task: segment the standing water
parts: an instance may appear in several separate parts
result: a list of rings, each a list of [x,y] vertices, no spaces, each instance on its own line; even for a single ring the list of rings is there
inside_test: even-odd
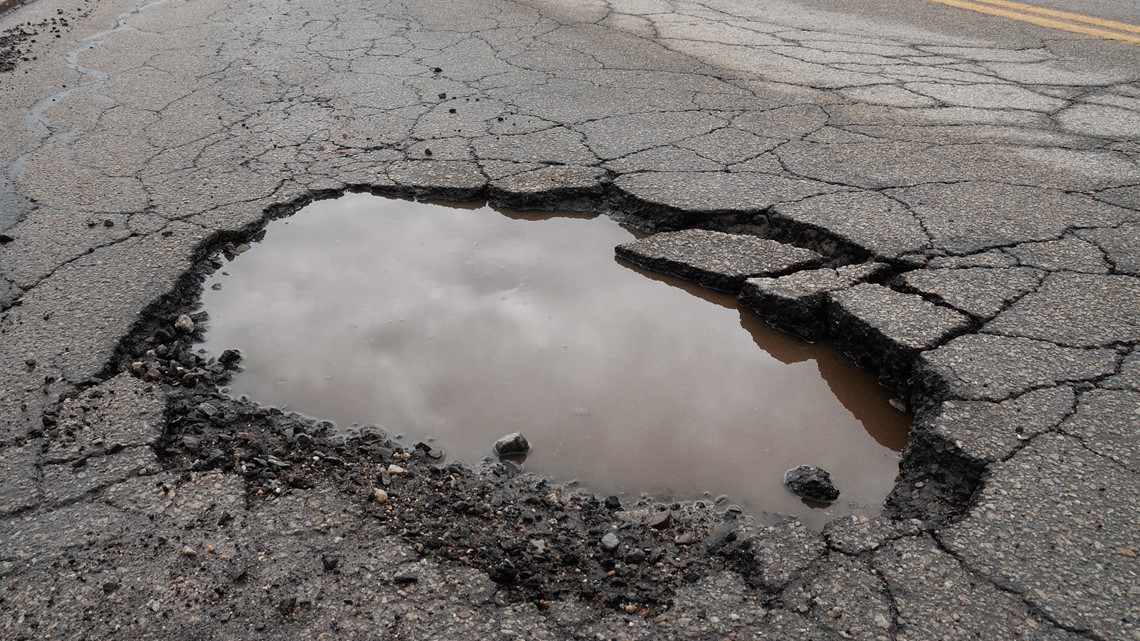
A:
[[[750,512],[793,513],[816,525],[841,514],[875,513],[894,483],[910,419],[889,407],[887,391],[830,345],[811,345],[771,329],[729,297],[644,271],[614,258],[613,246],[633,239],[633,233],[604,216],[536,214],[450,207],[359,194],[313,203],[290,218],[269,224],[264,240],[208,280],[203,303],[211,318],[205,349],[215,356],[228,347],[241,349],[244,369],[231,382],[231,393],[340,424],[375,424],[412,442],[431,438],[450,457],[476,462],[489,454],[496,438],[518,430],[531,442],[526,468],[559,480],[577,479],[598,493],[642,493],[693,499],[724,494]],[[827,509],[807,506],[782,486],[784,471],[802,463],[828,468],[842,496]]]

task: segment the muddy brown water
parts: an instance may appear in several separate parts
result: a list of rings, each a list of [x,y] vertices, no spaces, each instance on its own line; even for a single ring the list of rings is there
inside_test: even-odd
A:
[[[533,446],[525,468],[563,481],[575,479],[598,493],[697,499],[724,495],[751,514],[797,514],[815,526],[843,513],[875,514],[894,483],[911,419],[888,405],[889,393],[830,345],[806,343],[772,329],[728,297],[615,260],[612,248],[635,234],[604,216],[499,212],[486,207],[452,207],[354,194],[311,204],[292,217],[269,224],[264,240],[226,265],[206,283],[203,306],[211,316],[204,349],[215,356],[228,347],[242,350],[244,370],[232,380],[230,393],[344,425],[375,424],[411,443],[429,439],[449,457],[477,464],[502,434],[521,431]],[[782,486],[783,471],[803,463],[828,468],[843,495],[827,509],[807,506]]]

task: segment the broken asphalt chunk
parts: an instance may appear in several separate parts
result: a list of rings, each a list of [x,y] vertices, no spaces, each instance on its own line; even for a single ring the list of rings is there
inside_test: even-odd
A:
[[[756,312],[774,327],[797,335],[809,341],[822,338],[827,334],[826,313],[827,293],[848,288],[866,280],[884,274],[890,267],[881,263],[869,263],[830,269],[805,270],[776,278],[753,278],[746,280],[740,294],[741,303]]]
[[[828,294],[829,305],[828,310],[829,333],[844,351],[860,365],[878,370],[880,378],[899,389],[906,389],[915,357],[921,352],[935,347],[952,337],[969,329],[971,320],[960,313],[934,304],[917,295],[900,293],[883,286],[864,283],[847,290]]]
[[[621,245],[616,248],[617,255],[645,268],[694,281],[708,288],[735,293],[739,291],[747,278],[777,276],[800,269],[817,266],[823,262],[823,257],[816,252],[757,237],[696,229],[673,232],[666,232]]]

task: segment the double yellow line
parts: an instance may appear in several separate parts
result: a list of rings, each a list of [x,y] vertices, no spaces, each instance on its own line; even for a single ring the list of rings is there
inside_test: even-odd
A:
[[[1004,0],[931,0],[946,5],[1062,30],[1140,45],[1140,26],[1073,13],[1045,8]]]

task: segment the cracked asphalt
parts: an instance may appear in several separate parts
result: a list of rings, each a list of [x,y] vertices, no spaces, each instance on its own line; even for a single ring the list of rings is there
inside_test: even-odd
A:
[[[923,3],[612,0],[467,0],[386,2],[291,0],[37,0],[0,16],[0,210],[0,625],[4,638],[439,638],[1140,639],[1140,172],[1140,73],[1135,46]],[[501,566],[485,566],[397,519],[403,482],[421,494],[467,491],[466,478],[492,479],[495,470],[437,470],[412,458],[406,470],[321,472],[284,484],[252,472],[253,459],[224,464],[198,460],[188,440],[218,437],[181,431],[207,410],[183,411],[189,381],[147,364],[131,370],[132,347],[192,302],[203,264],[226,242],[248,238],[269,218],[348,189],[423,198],[485,198],[503,206],[594,208],[658,233],[620,249],[626,259],[742,294],[746,304],[779,328],[813,338],[826,335],[906,397],[917,418],[898,484],[879,518],[841,518],[817,533],[794,523],[759,525],[706,505],[674,506],[665,530],[652,505],[615,511],[613,530],[647,545],[580,581],[614,588],[525,592]],[[568,512],[598,514],[587,497],[530,480],[511,490],[536,511],[516,528],[537,551],[575,543],[556,531]],[[532,558],[541,585],[567,585],[563,570]],[[496,518],[465,502],[471,536]],[[452,512],[428,502],[409,513],[436,524]],[[251,423],[237,440],[275,442]],[[383,505],[368,485],[377,477],[389,488]],[[382,462],[403,459],[381,447]]]

